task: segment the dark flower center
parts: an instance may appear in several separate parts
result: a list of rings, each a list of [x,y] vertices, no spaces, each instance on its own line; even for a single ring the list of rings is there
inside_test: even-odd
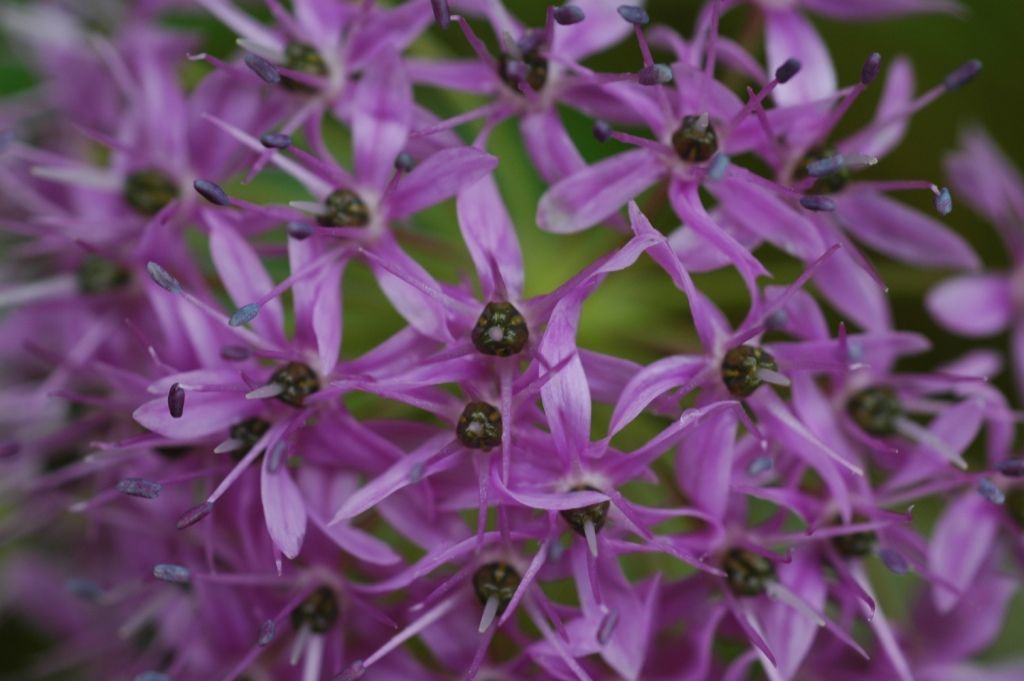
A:
[[[153,448],[158,455],[167,460],[177,460],[182,458],[189,454],[191,450],[191,446],[161,446]]]
[[[562,510],[560,514],[570,527],[581,536],[585,536],[585,525],[587,521],[591,522],[595,531],[600,531],[606,523],[610,504],[609,500],[599,503],[573,509]],[[600,490],[588,485],[575,486],[571,491],[589,491],[600,492]]]
[[[241,444],[230,453],[235,460],[241,460],[270,428],[270,423],[258,417],[251,417],[231,426],[230,431],[230,438]]]
[[[480,567],[473,576],[473,584],[476,595],[482,604],[486,604],[490,598],[495,597],[498,601],[498,614],[502,613],[510,602],[520,583],[521,579],[517,571],[508,564],[503,562],[493,562]]]
[[[887,387],[872,387],[861,391],[850,397],[847,403],[848,412],[855,422],[867,433],[877,436],[888,436],[897,433],[897,422],[904,416],[902,406],[898,397],[892,389]]]
[[[363,200],[353,191],[346,189],[337,189],[328,196],[325,202],[326,211],[316,219],[319,225],[326,227],[360,227],[369,224],[369,211]]]
[[[758,347],[747,345],[742,345],[729,350],[725,355],[722,362],[722,379],[731,395],[738,397],[746,397],[752,394],[764,382],[758,372],[762,369],[777,371],[778,367],[772,355]]]
[[[123,191],[123,195],[128,204],[135,210],[144,215],[152,215],[156,214],[179,195],[178,186],[165,172],[155,169],[145,169],[131,173],[126,177]]]
[[[842,165],[833,172],[817,178],[816,183],[805,193],[821,195],[838,193],[846,187],[852,176],[851,170],[846,165]],[[795,174],[798,179],[808,178],[807,165],[819,161],[831,158],[837,155],[838,151],[833,148],[819,148],[809,152]]]
[[[287,45],[285,51],[285,60],[282,66],[286,69],[315,76],[323,76],[327,74],[327,67],[318,51],[311,45],[299,42],[292,42]],[[297,92],[309,92],[314,90],[310,86],[287,76],[282,75],[281,83],[286,89]]]
[[[90,294],[107,292],[123,287],[129,283],[131,279],[130,272],[116,263],[97,256],[89,256],[80,265],[76,274],[79,288],[83,293]]]
[[[681,159],[691,163],[700,163],[708,160],[718,151],[718,138],[714,129],[706,115],[688,115],[683,118],[681,125],[671,138],[672,145]]]
[[[877,535],[873,532],[858,532],[846,535],[833,536],[832,543],[841,555],[850,558],[857,558],[869,555],[873,552],[877,542]]]
[[[756,596],[765,593],[768,583],[775,580],[776,575],[773,563],[763,556],[748,550],[736,548],[730,550],[723,561],[722,568],[726,573],[728,584],[734,593],[741,596]]]
[[[320,586],[309,596],[293,610],[291,616],[293,625],[298,629],[307,626],[312,633],[323,634],[330,630],[337,621],[339,614],[339,605],[333,591],[328,586]]]
[[[502,436],[502,420],[500,411],[486,402],[470,402],[464,409],[458,420],[456,431],[459,441],[468,448],[487,450],[500,445]]]
[[[523,53],[519,58],[502,52],[499,58],[498,71],[500,78],[515,91],[519,92],[518,83],[523,79],[537,93],[545,86],[548,73],[548,61],[539,55],[537,48]]]
[[[480,353],[505,357],[519,353],[527,343],[529,335],[525,319],[515,307],[508,303],[491,302],[487,304],[477,321],[471,335],[473,344]]]
[[[316,392],[320,389],[319,379],[315,372],[307,365],[297,362],[289,362],[276,370],[269,382],[280,386],[283,390],[276,396],[280,401],[295,407],[302,407],[305,398]]]

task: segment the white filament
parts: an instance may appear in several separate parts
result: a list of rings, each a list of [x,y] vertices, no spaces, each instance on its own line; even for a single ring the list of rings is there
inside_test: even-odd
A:
[[[592,520],[588,518],[583,523],[584,534],[591,554],[596,558],[598,555],[598,547],[596,529]]]
[[[789,378],[777,371],[765,368],[758,368],[755,375],[763,382],[784,387],[787,387],[791,384]]]
[[[246,393],[245,397],[251,400],[271,398],[280,395],[286,387],[277,383],[269,383]]]
[[[774,599],[790,607],[799,612],[812,621],[819,627],[824,627],[826,623],[822,616],[816,612],[801,598],[784,585],[775,581],[767,583],[766,590],[767,594]]]
[[[289,662],[293,667],[297,664],[300,658],[307,647],[307,643],[311,637],[311,630],[308,624],[304,624],[299,630],[295,638],[291,649]]]
[[[895,422],[895,428],[898,433],[909,440],[920,444],[936,452],[958,467],[964,470],[968,468],[967,462],[945,442],[925,427],[906,417],[898,417]]]
[[[483,633],[488,630],[493,623],[495,619],[499,605],[499,597],[491,595],[488,599],[485,605],[478,629],[478,633]]]
[[[217,454],[236,451],[242,447],[244,443],[240,440],[233,438],[228,438],[216,446],[213,453]]]

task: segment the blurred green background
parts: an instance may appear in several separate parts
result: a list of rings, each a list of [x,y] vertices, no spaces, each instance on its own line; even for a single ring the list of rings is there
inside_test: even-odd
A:
[[[815,19],[835,59],[841,84],[855,82],[866,55],[878,50],[886,61],[900,54],[912,58],[920,92],[929,88],[967,59],[979,57],[986,65],[982,75],[963,90],[945,96],[916,116],[902,145],[870,173],[878,179],[927,179],[943,184],[942,158],[964,128],[975,123],[985,126],[1010,157],[1024,164],[1024,138],[1020,110],[1014,103],[1020,89],[1021,29],[1024,24],[1024,2],[1009,0],[966,0],[964,17],[919,16],[876,23],[844,23]],[[585,307],[580,334],[581,345],[646,363],[667,353],[692,349],[695,343],[684,300],[646,258],[627,273],[612,276]],[[608,229],[557,237],[538,231],[533,221],[537,200],[544,187],[525,155],[514,124],[506,123],[495,130],[488,149],[502,159],[497,176],[526,254],[528,295],[547,292],[623,239]],[[923,294],[948,273],[915,270],[876,258],[887,284],[899,327],[921,331],[936,341],[932,353],[907,362],[907,369],[931,367],[980,344],[943,333],[929,319],[922,306]],[[351,357],[379,342],[401,325],[399,317],[388,308],[365,268],[352,267],[345,277],[345,354]],[[445,204],[416,218],[403,242],[438,276],[450,281],[471,271],[469,260],[458,241],[453,207]],[[946,221],[963,234],[992,267],[1007,265],[1000,240],[985,222],[959,205]],[[699,276],[699,285],[736,321],[746,312],[747,299],[737,277],[728,272]],[[25,628],[0,615],[0,678],[20,665],[36,647]],[[206,51],[225,56],[233,50],[233,34],[200,13],[175,12],[167,24],[200,31]],[[33,78],[19,54],[21,47],[0,37],[0,94],[9,94],[32,86]],[[264,202],[303,198],[290,180],[271,170],[251,186],[228,185],[232,192]],[[654,22],[667,24],[688,36],[700,3],[689,0],[650,0],[648,8]],[[615,142],[599,145],[590,134],[590,121],[572,112],[563,112],[571,134],[589,161],[624,149]],[[455,27],[444,33],[434,28],[412,48],[420,55],[470,54],[461,33]],[[897,578],[880,571],[875,560],[871,570],[888,610],[899,613],[899,604],[906,603],[906,583],[919,584],[917,576]],[[1024,630],[1024,605],[1019,597],[1009,616],[1006,629],[989,656],[995,658],[1017,653]],[[416,94],[442,117],[465,111],[482,100],[425,89]],[[632,39],[592,62],[595,67],[619,71],[637,69],[641,63]],[[871,117],[880,87],[876,84],[857,104],[838,132],[852,130]],[[802,266],[778,253],[758,253],[779,282],[792,281]],[[529,24],[537,25],[543,20],[545,3],[535,0],[519,0],[505,3]],[[339,126],[329,126],[328,136],[342,158],[348,153],[347,135]],[[661,424],[653,419],[631,430],[623,445],[647,436]],[[724,30],[735,37],[746,20],[747,10],[728,15]],[[929,195],[902,194],[903,199],[931,213]],[[917,523],[925,527],[933,520],[936,502],[918,510]],[[663,211],[655,216],[656,226],[666,231],[677,226]],[[206,67],[182,66],[185,81],[194,81]],[[1006,337],[983,341],[981,345],[1004,350]],[[601,431],[609,410],[598,407],[595,427]],[[357,411],[379,407],[355,398],[351,407]],[[1011,395],[1013,386],[1004,374],[998,383]],[[659,495],[648,488],[637,492],[657,501]],[[18,547],[0,547],[1,556]],[[640,572],[662,566],[640,565]],[[466,138],[476,129],[469,125]]]

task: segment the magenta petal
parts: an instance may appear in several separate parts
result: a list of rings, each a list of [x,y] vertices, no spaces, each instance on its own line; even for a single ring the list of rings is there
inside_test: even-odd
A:
[[[565,26],[555,25],[552,51],[562,57],[575,61],[580,61],[593,54],[611,47],[626,38],[631,32],[630,24],[624,21],[616,10],[619,5],[626,4],[618,0],[573,0],[572,4],[583,10],[585,17],[583,24]]]
[[[365,562],[376,565],[392,565],[401,562],[401,558],[388,544],[373,536],[348,524],[340,523],[328,526],[314,516],[310,516],[314,523],[336,544],[346,552]]]
[[[1011,283],[1007,276],[995,274],[959,276],[944,282],[928,293],[926,300],[928,310],[943,326],[959,334],[972,337],[981,337],[993,335],[1002,331],[1009,325],[1013,314]]]
[[[878,193],[853,191],[836,197],[837,212],[855,238],[880,252],[907,263],[929,267],[945,267],[975,269],[981,265],[978,257],[962,237],[936,220],[914,209]]]
[[[293,559],[297,556],[302,545],[306,530],[307,514],[303,498],[286,465],[281,465],[277,471],[272,472],[268,469],[273,456],[265,455],[261,471],[260,486],[265,520],[269,534],[275,545],[287,558]]]
[[[654,362],[637,373],[624,388],[615,407],[608,430],[609,436],[614,435],[635,419],[648,405],[664,392],[686,385],[708,366],[707,360],[701,356],[671,356]]]
[[[887,154],[901,142],[905,135],[909,122],[909,116],[895,115],[907,107],[914,97],[915,82],[914,71],[908,59],[896,58],[888,69],[883,92],[872,123],[890,119],[890,122],[880,127],[869,126],[863,133],[856,133],[837,145],[840,151],[847,154],[861,154],[878,157],[882,157]]]
[[[406,176],[400,179],[395,189],[386,199],[386,213],[389,218],[400,219],[452,197],[462,189],[472,184],[494,169],[498,162],[497,158],[478,149],[466,147],[439,151],[424,160]]]
[[[777,103],[784,106],[806,103],[831,96],[837,88],[837,77],[829,52],[820,35],[807,18],[796,10],[766,11],[766,26],[765,49],[768,61],[769,71],[773,72],[787,60],[793,58],[799,60],[802,66],[800,72],[790,81],[774,90],[773,96]]]
[[[204,219],[210,228],[210,252],[221,280],[237,307],[256,302],[273,287],[274,283],[264,267],[260,257],[245,239],[240,236],[232,224],[215,211],[204,211]],[[283,341],[284,316],[281,301],[276,298],[269,301],[261,307],[259,316],[252,322],[253,328],[266,338],[275,341]]]
[[[333,371],[337,363],[341,347],[342,333],[342,320],[341,281],[345,265],[326,268],[316,279],[316,288],[312,313],[312,325],[318,352],[321,374],[328,375]]]
[[[586,167],[585,162],[568,134],[556,109],[552,108],[525,115],[521,120],[520,129],[527,150],[541,176],[546,182],[553,183],[570,176]]]
[[[606,219],[652,184],[665,172],[662,161],[645,149],[635,149],[598,162],[555,184],[542,196],[537,209],[537,224],[544,230],[557,233],[577,232],[592,226]]]
[[[401,249],[392,236],[384,235],[373,245],[373,252],[389,265],[387,270],[376,259],[370,262],[382,290],[395,308],[410,324],[423,334],[440,341],[451,341],[452,337],[447,324],[448,315],[439,286],[426,270]],[[402,276],[397,276],[395,272],[400,272]]]
[[[967,492],[947,507],[938,521],[928,551],[928,567],[935,574],[943,578],[962,592],[968,588],[984,562],[990,554],[999,524],[997,507],[972,490]],[[937,586],[933,591],[934,604],[940,612],[948,612],[959,602],[961,594],[953,593],[948,589]]]
[[[246,400],[241,392],[187,392],[186,405],[181,418],[174,418],[169,414],[166,396],[161,396],[144,404],[133,412],[133,418],[142,426],[171,439],[187,441],[215,436],[223,438],[227,436],[229,428],[234,424],[257,412],[260,406],[257,402]]]
[[[892,327],[891,314],[887,298],[878,282],[853,260],[844,248],[831,256],[814,274],[813,281],[816,287],[828,301],[834,307],[849,320],[867,330],[884,330]]]
[[[353,94],[352,105],[352,135],[354,147],[354,168],[357,181],[363,186],[383,188],[394,171],[393,161],[404,148],[412,117],[412,89],[403,64],[395,53],[390,51],[378,56],[367,69]]]
[[[500,295],[515,299],[521,296],[524,278],[522,254],[512,221],[492,175],[487,175],[458,193],[456,203],[457,215],[461,233],[475,265],[485,297],[491,297],[496,291]],[[502,291],[501,283],[506,290]]]
[[[679,447],[676,463],[677,477],[683,489],[693,501],[694,505],[718,520],[724,520],[727,507],[730,500],[730,489],[736,437],[736,417],[734,412],[723,410],[710,416],[695,426],[685,437]]]

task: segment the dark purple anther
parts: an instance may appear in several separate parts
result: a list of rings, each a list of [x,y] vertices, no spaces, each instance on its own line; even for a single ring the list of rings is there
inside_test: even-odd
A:
[[[265,59],[255,54],[247,54],[244,58],[244,63],[260,78],[266,82],[272,84],[277,84],[281,82],[281,76],[276,67]]]
[[[431,0],[431,5],[435,20],[442,29],[446,29],[450,25],[451,17],[447,0]]]
[[[212,502],[205,502],[188,510],[180,516],[176,523],[176,527],[179,531],[185,529],[195,524],[204,518],[212,512],[213,506]]]
[[[803,196],[799,201],[801,206],[808,210],[819,212],[830,212],[835,210],[835,204],[833,200],[827,197],[817,196]]]
[[[787,82],[801,70],[801,62],[794,58],[790,58],[777,68],[775,72],[775,78],[779,84],[783,84]]]
[[[276,626],[273,619],[269,619],[264,621],[260,628],[257,642],[260,647],[263,647],[267,645],[274,639],[276,632]]]
[[[632,5],[622,5],[617,8],[618,14],[625,20],[630,23],[636,25],[645,25],[650,22],[650,18],[646,10],[640,7]]]
[[[153,499],[158,497],[163,487],[159,483],[140,478],[129,478],[120,480],[115,487],[121,493],[130,496],[147,499]]]
[[[977,59],[972,59],[956,69],[946,76],[943,82],[944,87],[949,91],[957,90],[971,81],[982,70],[982,62]]]
[[[173,383],[170,388],[168,394],[168,406],[170,415],[174,418],[182,418],[185,400],[185,392],[179,383]]]
[[[190,580],[190,574],[188,569],[182,566],[173,564],[158,564],[153,569],[153,576],[163,581],[180,584],[188,584]]]
[[[1009,477],[1024,477],[1024,458],[1017,458],[1002,461],[996,465],[997,470],[1003,475]]]
[[[984,498],[990,502],[997,505],[1002,505],[1005,501],[1005,495],[1002,490],[998,487],[988,478],[982,478],[977,487],[978,493]]]
[[[292,139],[290,135],[282,133],[265,133],[260,137],[260,141],[263,146],[267,148],[286,149],[290,147],[292,143]]]
[[[861,77],[861,83],[866,86],[875,80],[880,72],[881,64],[881,54],[876,52],[871,54],[862,66]]]
[[[583,9],[575,5],[564,5],[554,9],[553,14],[555,22],[561,25],[571,25],[581,22],[586,18]]]
[[[602,120],[596,120],[593,125],[592,132],[593,136],[600,142],[605,142],[610,139],[613,133],[612,127],[606,122]]]
[[[164,289],[173,293],[181,292],[181,286],[177,279],[171,275],[161,266],[150,260],[147,264],[147,270],[154,282]]]
[[[415,160],[408,152],[401,152],[395,157],[394,166],[397,170],[404,172],[410,172],[415,166]]]
[[[226,345],[221,348],[220,357],[228,361],[243,361],[248,359],[251,355],[250,350],[244,346],[234,345]]]
[[[884,548],[879,551],[879,556],[887,568],[895,574],[904,574],[908,572],[910,568],[909,564],[904,556],[895,549]]]
[[[260,310],[259,305],[252,303],[243,306],[234,312],[229,319],[229,325],[233,327],[241,326],[255,319]]]
[[[945,216],[951,213],[953,208],[953,202],[950,190],[946,187],[943,187],[936,195],[934,201],[934,206],[936,210],[940,215]]]
[[[224,190],[219,185],[207,180],[199,179],[194,181],[193,185],[195,189],[201,196],[214,205],[223,206],[228,206],[230,203],[230,199]]]
[[[306,222],[298,221],[290,221],[285,225],[286,233],[292,238],[300,241],[306,239],[314,233],[314,227]]]

